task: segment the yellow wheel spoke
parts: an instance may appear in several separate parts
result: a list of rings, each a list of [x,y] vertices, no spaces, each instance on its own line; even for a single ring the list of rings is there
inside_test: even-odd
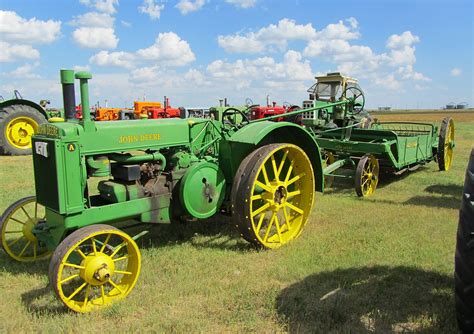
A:
[[[132,275],[133,273],[128,271],[116,270],[114,272],[119,274],[128,275]]]
[[[63,284],[77,277],[79,277],[79,274],[76,274],[69,276],[59,282],[61,284]]]
[[[301,193],[301,191],[299,190],[295,190],[297,191],[289,192],[287,194],[287,198],[294,197],[292,196],[300,195]]]
[[[115,248],[113,252],[110,256],[110,257],[114,257],[120,250],[121,249],[128,244],[127,243],[125,240],[124,242],[123,242],[118,246]]]
[[[274,222],[275,220],[275,225],[280,242],[282,242],[282,238],[280,225],[279,224],[278,216],[275,212],[275,217]]]
[[[288,230],[289,230],[291,229],[290,220],[290,219],[286,210],[286,208],[284,205],[283,210],[285,220]]]
[[[251,200],[253,200],[251,201],[261,199],[263,198],[261,194],[259,194],[251,196]]]
[[[268,203],[266,203],[256,210],[251,213],[251,216],[254,217],[265,210],[271,206],[271,204],[267,202]]]
[[[82,308],[86,308],[85,307],[87,304],[91,288],[91,286],[89,283],[86,288],[85,296]]]
[[[285,150],[285,152],[283,156],[279,166],[278,169],[278,173],[277,173],[279,176],[282,170],[289,151],[287,150]]]
[[[101,294],[103,305],[105,305],[105,295],[104,286],[102,285],[100,285]]]
[[[258,222],[258,224],[256,228],[256,234],[259,234],[260,229],[265,217],[265,214],[262,213],[260,216],[260,218]]]
[[[22,236],[15,240],[10,244],[7,246],[11,247],[19,241],[24,238],[23,234]]]
[[[101,254],[105,249],[105,248],[107,245],[111,237],[111,234],[109,233],[106,238],[100,250]]]
[[[129,255],[125,255],[127,256],[123,256],[112,260],[115,262],[121,261],[129,258],[131,256]]]
[[[298,175],[294,177],[290,180],[286,182],[286,186],[288,186],[300,179],[301,177],[305,176],[305,173],[303,172]]]
[[[29,220],[33,220],[32,219],[24,207],[25,206],[21,206],[22,211],[23,211],[28,218]]]
[[[293,162],[292,160],[288,169],[287,174],[284,181],[285,185],[287,183],[291,175],[291,173],[293,169]]]
[[[304,214],[304,211],[303,210],[288,202],[286,202],[286,206],[300,214]]]
[[[258,186],[263,189],[267,191],[268,192],[272,193],[273,191],[271,187],[257,180],[255,182],[256,187],[257,186]]]
[[[268,175],[266,169],[265,164],[262,164],[261,170],[264,178],[264,180],[267,185],[270,183],[268,177]]]
[[[78,269],[85,269],[85,267],[83,266],[78,265],[66,262],[63,262],[63,265],[66,266]]]
[[[31,243],[31,241],[28,241],[25,245],[21,252],[18,254],[18,257],[21,257],[24,253]]]
[[[271,156],[271,161],[274,174],[276,180],[279,180],[279,175],[278,170],[276,165],[276,161],[274,155]]]
[[[91,243],[94,255],[97,255],[97,250],[95,240],[94,238],[91,238]]]
[[[81,257],[85,259],[86,257],[86,256],[82,251],[80,248],[76,248],[75,250]]]
[[[70,300],[81,291],[82,291],[83,288],[89,283],[85,282],[80,286],[68,297],[65,299],[68,301]]]
[[[272,213],[274,214],[272,215],[268,226],[267,225],[267,230],[264,237],[263,241],[266,242],[267,242],[267,240],[269,236],[269,234],[271,230],[272,224],[273,226],[274,219],[276,215],[276,213]]]
[[[10,217],[10,219],[14,221],[23,225],[25,225],[25,222],[23,222],[13,217]]]
[[[122,294],[123,294],[123,291],[121,289],[113,280],[109,279],[108,282]]]

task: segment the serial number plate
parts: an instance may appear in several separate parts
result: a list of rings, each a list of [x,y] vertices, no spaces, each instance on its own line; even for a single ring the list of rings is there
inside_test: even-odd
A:
[[[43,156],[47,158],[48,156],[47,143],[45,142],[35,142],[35,153],[39,155]]]

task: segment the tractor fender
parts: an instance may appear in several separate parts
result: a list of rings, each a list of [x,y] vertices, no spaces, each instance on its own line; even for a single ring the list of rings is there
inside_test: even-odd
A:
[[[23,99],[9,99],[11,100],[7,100],[0,102],[0,109],[2,109],[9,106],[16,105],[25,105],[31,107],[35,109],[40,113],[47,119],[49,118],[45,110],[38,104],[32,101]]]
[[[275,143],[290,143],[298,146],[303,149],[308,156],[312,164],[316,185],[316,190],[322,192],[324,188],[324,179],[321,156],[319,147],[313,136],[306,130],[302,127],[296,124],[287,122],[279,122],[263,121],[248,124],[234,133],[229,139],[230,144],[234,147],[236,152],[247,151],[245,155],[249,154],[253,150],[264,145]]]

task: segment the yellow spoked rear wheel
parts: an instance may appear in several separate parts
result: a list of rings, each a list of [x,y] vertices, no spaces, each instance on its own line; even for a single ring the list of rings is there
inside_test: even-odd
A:
[[[360,159],[358,164],[356,168],[355,179],[355,188],[356,192],[359,197],[365,197],[369,196],[373,194],[377,186],[379,177],[379,165],[377,159],[372,155],[365,155]]]
[[[336,161],[336,158],[335,158],[333,153],[329,151],[324,151],[323,154],[323,168],[324,168],[330,165]],[[332,185],[334,181],[334,176],[333,176],[328,175],[324,177],[324,188],[330,188]]]
[[[79,229],[64,239],[54,252],[50,265],[49,271],[50,281],[59,299],[69,308],[77,312],[88,312],[108,306],[122,299],[128,295],[136,284],[141,269],[141,256],[138,247],[133,239],[125,233],[111,226],[105,225],[93,225]]]
[[[6,137],[9,144],[17,148],[22,149],[31,148],[31,136],[37,132],[38,126],[37,121],[30,117],[26,116],[21,116],[13,119],[7,124],[6,131]]]
[[[448,171],[452,163],[453,157],[453,150],[455,145],[454,138],[455,131],[454,126],[454,121],[448,117],[442,120],[442,124],[440,130],[437,155],[439,169],[443,171]]]
[[[297,146],[290,144],[274,144],[264,146],[254,151],[242,162],[235,179],[232,194],[233,219],[242,236],[247,240],[259,246],[267,248],[277,248],[296,238],[301,232],[308,219],[313,205],[314,195],[314,177],[311,163],[305,152]]]
[[[19,200],[8,207],[2,216],[0,223],[1,237],[1,243],[3,248],[8,255],[15,260],[24,262],[40,260],[49,257],[50,253],[45,245],[41,244],[32,232],[34,227],[40,222],[45,220],[45,211],[44,207],[38,204],[35,196],[30,196]]]

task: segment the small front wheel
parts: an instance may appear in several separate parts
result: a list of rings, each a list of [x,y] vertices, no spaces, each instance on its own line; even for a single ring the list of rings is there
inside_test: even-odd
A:
[[[438,146],[437,155],[437,159],[440,171],[448,171],[452,163],[453,158],[454,140],[454,121],[448,117],[442,120],[442,124],[440,130]]]
[[[64,239],[55,250],[49,268],[49,278],[57,296],[67,307],[74,311],[83,313],[92,311],[106,307],[126,297],[136,284],[141,269],[141,256],[137,244],[129,235],[111,226],[99,224],[85,227],[74,232]]]
[[[356,169],[355,178],[355,188],[356,192],[359,197],[366,197],[372,195],[376,188],[378,183],[379,173],[379,166],[378,161],[373,155],[367,154],[360,159]]]
[[[42,221],[45,221],[45,208],[36,202],[36,196],[28,196],[17,201],[8,207],[1,217],[0,224],[0,238],[1,244],[5,252],[14,260],[22,262],[30,262],[48,258],[51,254],[44,244],[39,241],[33,232],[34,227]]]

